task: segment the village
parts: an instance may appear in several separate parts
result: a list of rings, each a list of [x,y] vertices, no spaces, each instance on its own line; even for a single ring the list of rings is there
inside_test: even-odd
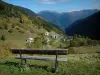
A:
[[[72,37],[70,36],[66,36],[66,37],[62,35],[58,34],[54,32],[46,32],[42,35],[44,36],[40,38],[43,38],[42,41],[45,41],[46,45],[45,48],[53,48],[51,44],[52,41],[52,44],[58,44],[60,46],[62,45],[58,42],[62,42],[63,41],[64,42],[73,40],[72,39]],[[26,43],[30,43],[30,44],[35,42],[35,38],[29,37],[26,39]],[[57,48],[57,46],[54,47]]]

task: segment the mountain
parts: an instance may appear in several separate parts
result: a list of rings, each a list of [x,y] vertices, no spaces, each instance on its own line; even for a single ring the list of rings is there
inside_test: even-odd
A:
[[[9,4],[1,0],[0,1],[0,38],[3,35],[5,35],[6,39],[11,42],[14,41],[14,43],[17,43],[18,45],[23,43],[24,44],[25,44],[25,40],[29,37],[34,37],[34,38],[38,36],[42,37],[41,36],[40,34],[42,33],[43,34],[48,31],[49,32],[54,32],[60,34],[61,32],[61,34],[63,33],[58,27],[51,23],[47,21],[46,21],[41,17],[32,11],[26,8],[20,7],[21,6],[17,6],[10,4]]]
[[[100,10],[94,9],[90,9],[88,10],[83,10],[77,11],[67,12],[57,13],[59,12],[47,11],[49,10],[45,11],[41,11],[37,14],[39,15],[45,19],[55,24],[64,30],[65,30],[66,26],[67,27],[74,22],[79,19],[82,19],[87,17],[99,11]]]
[[[44,19],[53,23],[57,25],[60,25],[60,21],[59,23],[60,17],[60,13],[52,11],[44,10],[46,11],[42,11],[37,14],[39,15],[44,18]]]
[[[67,35],[73,35],[78,34],[79,35],[86,36],[92,39],[100,40],[100,34],[99,36],[100,30],[100,11],[84,19],[83,19],[78,20],[72,24],[68,27],[67,26],[66,31]]]

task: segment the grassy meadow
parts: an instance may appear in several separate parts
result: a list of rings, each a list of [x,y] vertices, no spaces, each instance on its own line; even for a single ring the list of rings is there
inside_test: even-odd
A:
[[[21,68],[20,64],[20,60],[16,59],[15,60],[15,56],[11,54],[9,55],[7,56],[9,57],[2,57],[0,60],[0,75],[100,75],[100,55],[99,53],[95,53],[89,52],[91,53],[72,54],[70,54],[63,56],[60,57],[65,57],[67,58],[67,62],[59,62],[59,65],[56,72],[54,73],[51,72],[52,68],[54,67],[54,63],[56,62],[52,61],[43,61],[31,60],[27,60],[27,64],[22,66]],[[83,47],[83,49],[82,48],[81,46],[80,48],[72,48],[75,50],[77,50],[81,48],[82,50],[89,49],[91,50],[91,46],[90,49],[89,47],[87,48],[88,47]],[[100,49],[98,47],[94,47],[92,49],[98,49],[96,50]]]
[[[32,60],[28,60],[26,65],[20,66],[20,60],[16,59],[15,60],[15,55],[11,54],[10,49],[11,48],[23,48],[23,47],[25,48],[26,41],[25,41],[28,37],[28,35],[30,36],[30,34],[24,34],[18,33],[20,32],[14,33],[10,33],[9,35],[9,32],[5,31],[1,31],[1,35],[5,34],[6,40],[4,41],[0,40],[0,75],[100,75],[100,54],[95,52],[100,52],[100,46],[86,46],[74,47],[70,47],[69,50],[69,54],[65,56],[60,56],[62,57],[66,57],[68,61],[66,62],[59,62],[59,65],[55,73],[52,73],[52,68],[54,67],[55,61],[40,61]],[[55,39],[54,39],[52,43],[53,46],[55,47],[62,44],[63,46],[63,43],[62,42],[58,42],[59,40],[59,38],[57,42]],[[32,35],[31,36],[32,38],[33,36],[33,38],[39,35],[34,34]],[[37,42],[36,44],[38,44]]]

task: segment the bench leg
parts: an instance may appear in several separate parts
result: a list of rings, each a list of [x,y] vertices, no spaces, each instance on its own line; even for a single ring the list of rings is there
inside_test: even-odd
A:
[[[23,59],[21,59],[21,66],[23,63]]]
[[[56,55],[55,66],[55,70],[56,70],[58,66],[58,62],[57,57],[58,59],[57,54]]]
[[[58,62],[57,58],[58,58],[56,53],[55,65],[54,69],[53,67],[52,69],[52,73],[55,73],[58,66]]]
[[[22,54],[20,50],[20,54],[21,62],[21,66],[23,63]]]
[[[26,59],[24,59],[25,63],[26,65]]]

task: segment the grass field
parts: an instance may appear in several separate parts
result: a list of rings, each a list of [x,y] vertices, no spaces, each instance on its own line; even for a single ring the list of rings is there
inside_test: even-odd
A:
[[[87,46],[79,47],[75,47],[69,48],[69,53],[71,53],[65,56],[61,56],[61,57],[65,57],[69,60],[66,62],[59,62],[59,65],[56,72],[54,73],[51,72],[52,68],[54,67],[54,63],[56,62],[52,61],[38,61],[32,60],[27,62],[27,65],[23,65],[22,68],[19,63],[20,63],[20,60],[16,59],[15,58],[12,54],[10,54],[8,49],[12,47],[9,46],[13,46],[9,44],[11,43],[6,43],[7,41],[6,42],[5,40],[5,44],[0,45],[0,75],[100,75],[100,55],[99,53],[95,53],[96,51],[100,51],[100,47],[98,46],[93,46],[89,47]],[[25,39],[21,40],[24,41],[24,40]],[[18,42],[17,39],[16,42]]]
[[[83,46],[79,47],[70,47],[69,49],[69,53],[72,54],[80,54],[89,53],[93,53],[100,52],[100,46]]]
[[[20,62],[20,60],[16,59],[13,58],[15,57],[9,57],[5,59],[0,59],[0,75],[100,75],[100,54],[92,53],[90,54],[70,54],[66,56],[64,56],[68,58],[68,61],[66,62],[59,62],[59,65],[56,72],[54,73],[51,72],[51,69],[54,65],[54,61],[29,61],[28,60],[27,65],[23,65],[22,69],[19,64]]]

